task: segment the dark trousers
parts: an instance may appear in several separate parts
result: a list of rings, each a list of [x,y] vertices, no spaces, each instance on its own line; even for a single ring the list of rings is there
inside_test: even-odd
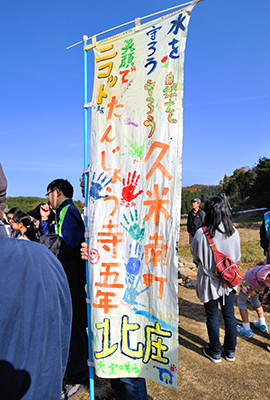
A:
[[[83,379],[87,376],[88,372],[88,366],[87,362],[88,358],[88,339],[86,330],[85,325],[79,322],[73,321],[72,326],[70,345],[69,355],[68,362],[65,375],[68,381],[73,384],[77,383],[81,383]]]
[[[115,379],[111,379],[111,386],[115,393],[117,400],[147,400],[148,396],[147,397],[146,383],[144,378],[119,378]]]
[[[219,337],[219,309],[218,305],[220,302],[220,305],[225,325],[224,352],[229,356],[234,356],[237,339],[236,321],[234,313],[234,298],[235,292],[231,291],[228,296],[224,296],[225,300],[225,304],[223,304],[223,296],[215,300],[211,300],[207,303],[204,303],[204,307],[206,312],[207,320],[207,327],[209,339],[209,347],[212,354],[216,356],[221,356],[222,348]]]

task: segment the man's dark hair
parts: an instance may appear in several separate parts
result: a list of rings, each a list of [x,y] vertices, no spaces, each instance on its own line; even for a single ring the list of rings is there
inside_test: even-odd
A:
[[[68,180],[61,179],[57,179],[53,181],[47,186],[47,192],[54,191],[52,190],[58,189],[62,192],[64,196],[68,198],[72,198],[73,196],[73,187],[68,181]]]
[[[206,214],[205,219],[205,224],[210,232],[211,236],[214,236],[217,229],[220,232],[225,234],[225,237],[230,237],[234,232],[234,228],[232,222],[231,214],[229,209],[223,198],[219,197],[220,196],[216,196],[209,199],[205,202],[204,210]],[[224,231],[221,230],[220,225],[222,222]]]

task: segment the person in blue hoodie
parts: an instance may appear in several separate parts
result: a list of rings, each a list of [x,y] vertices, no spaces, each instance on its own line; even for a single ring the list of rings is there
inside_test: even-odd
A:
[[[78,210],[72,201],[73,193],[73,187],[67,180],[61,179],[56,179],[47,186],[47,193],[48,203],[40,207],[41,219],[39,228],[41,236],[54,233],[60,238],[61,242],[58,258],[63,267],[68,279],[72,300],[73,316],[71,337],[69,358],[63,387],[62,399],[67,399],[72,395],[80,391],[88,381],[88,342],[86,329],[87,325],[87,311],[85,287],[86,281],[85,272],[85,262],[81,259],[80,252],[80,248],[81,244],[84,240],[84,224]],[[51,224],[49,220],[51,209],[55,211],[55,224]]]

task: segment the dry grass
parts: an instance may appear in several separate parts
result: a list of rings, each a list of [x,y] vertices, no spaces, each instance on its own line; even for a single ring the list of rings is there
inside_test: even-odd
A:
[[[241,260],[239,266],[244,272],[258,265],[264,265],[264,256],[262,248],[260,246],[260,240],[259,233],[261,222],[240,221],[234,224],[238,231],[240,236],[241,246]],[[189,262],[192,262],[192,255],[190,251],[189,241],[189,237],[186,226],[187,225],[181,224],[179,242],[179,255]]]

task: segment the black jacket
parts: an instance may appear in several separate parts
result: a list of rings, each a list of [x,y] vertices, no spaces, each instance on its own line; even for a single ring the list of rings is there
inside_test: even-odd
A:
[[[200,207],[196,214],[191,210],[188,215],[187,228],[188,232],[193,236],[194,236],[197,230],[204,225],[205,221],[205,213]]]

